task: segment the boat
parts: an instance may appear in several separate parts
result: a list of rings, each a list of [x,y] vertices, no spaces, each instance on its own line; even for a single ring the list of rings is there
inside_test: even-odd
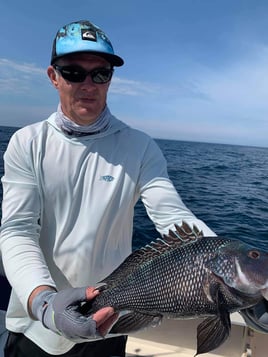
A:
[[[202,321],[199,319],[181,320],[169,319],[165,319],[160,326],[152,328],[133,334],[129,335],[127,346],[127,357],[194,357],[196,353],[196,341],[197,325]],[[231,317],[232,326],[229,338],[218,348],[208,353],[198,355],[198,357],[268,357],[268,340],[267,335],[255,331],[248,327],[239,313],[233,313]]]
[[[133,334],[129,334],[127,345],[127,357],[194,357],[196,353],[196,333],[197,325],[201,322],[197,319],[185,320],[165,319],[160,326],[152,328]],[[257,332],[247,327],[240,315],[237,313],[231,315],[232,325],[230,336],[220,347],[210,353],[199,355],[206,357],[267,357],[268,351],[268,340],[266,335]],[[3,350],[7,336],[7,331],[4,326],[5,312],[0,310],[0,357],[4,357]]]

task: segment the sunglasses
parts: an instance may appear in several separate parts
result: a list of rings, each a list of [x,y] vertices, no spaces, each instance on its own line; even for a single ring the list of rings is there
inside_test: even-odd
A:
[[[61,75],[64,79],[71,82],[78,83],[84,82],[87,76],[90,75],[91,78],[93,83],[102,84],[109,82],[111,80],[113,73],[113,68],[97,68],[90,71],[88,71],[81,67],[77,65],[73,65],[61,66],[55,64],[54,67]]]

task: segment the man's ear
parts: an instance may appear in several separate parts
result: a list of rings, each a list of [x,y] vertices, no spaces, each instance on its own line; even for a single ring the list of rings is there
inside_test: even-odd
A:
[[[56,71],[53,66],[49,66],[47,70],[47,74],[51,82],[55,88],[58,88],[58,77]]]

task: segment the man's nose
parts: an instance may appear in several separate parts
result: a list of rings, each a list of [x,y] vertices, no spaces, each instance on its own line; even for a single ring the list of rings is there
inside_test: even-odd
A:
[[[90,74],[88,74],[85,79],[82,83],[82,86],[89,87],[89,86],[91,87],[96,85],[93,81]]]

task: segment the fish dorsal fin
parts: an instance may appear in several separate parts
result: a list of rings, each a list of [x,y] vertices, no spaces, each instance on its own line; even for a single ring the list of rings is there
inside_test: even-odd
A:
[[[174,232],[170,230],[168,234],[163,236],[163,238],[159,238],[155,241],[153,241],[149,244],[135,251],[126,258],[125,260],[115,271],[102,281],[102,283],[106,283],[110,287],[116,284],[119,280],[132,273],[143,264],[147,262],[156,258],[162,254],[175,248],[189,243],[201,238],[203,234],[194,224],[192,229],[187,223],[183,221],[180,227],[176,223]]]
[[[204,236],[202,231],[200,231],[193,223],[193,228],[190,227],[189,224],[184,221],[182,221],[182,225],[180,226],[176,224],[174,225],[175,227],[175,231],[170,230],[168,236],[168,237],[177,238],[184,241],[194,240],[200,238]]]
[[[148,256],[150,256],[150,250],[154,257],[162,254],[167,251],[171,250],[175,248],[192,242],[203,237],[203,232],[198,229],[194,224],[192,229],[187,223],[183,221],[181,226],[175,224],[175,230],[169,230],[169,232],[166,236],[165,234],[162,239],[159,238],[155,241],[153,241],[142,249],[147,252]]]

